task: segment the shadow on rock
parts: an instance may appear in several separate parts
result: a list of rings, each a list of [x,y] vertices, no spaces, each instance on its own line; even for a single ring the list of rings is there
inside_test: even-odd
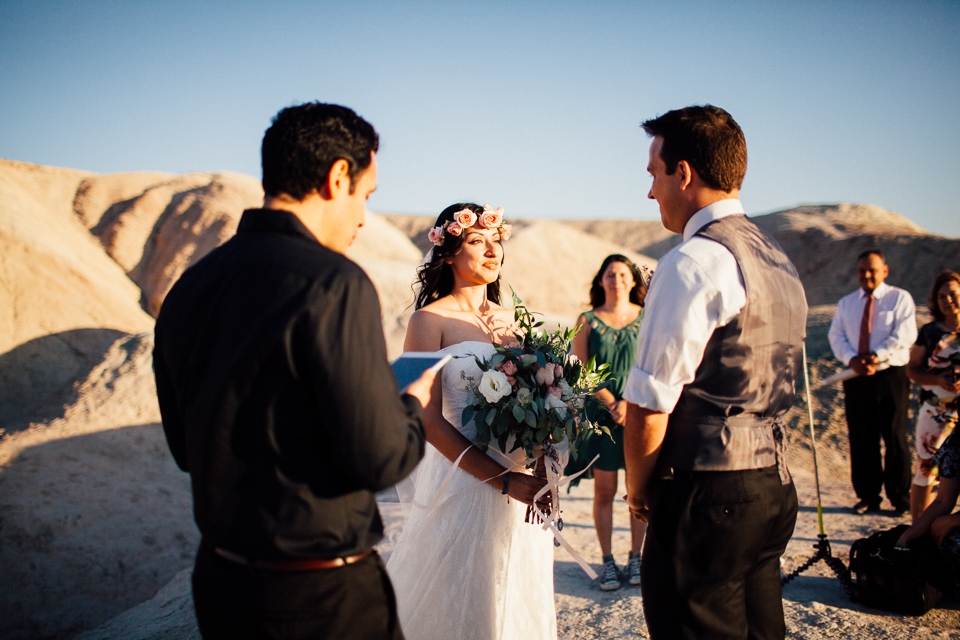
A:
[[[42,422],[60,417],[63,407],[75,403],[78,397],[75,381],[85,379],[95,367],[101,363],[113,344],[128,334],[117,330],[100,328],[84,328],[46,335],[23,343],[0,356],[0,423],[7,433],[14,433],[28,427],[31,422]]]
[[[155,423],[108,430],[49,442],[26,449],[1,471],[0,482],[0,636],[10,640],[32,638],[65,638],[94,627],[153,597],[180,571],[191,566],[200,537],[193,521],[189,477],[177,468],[167,449],[161,426]]]

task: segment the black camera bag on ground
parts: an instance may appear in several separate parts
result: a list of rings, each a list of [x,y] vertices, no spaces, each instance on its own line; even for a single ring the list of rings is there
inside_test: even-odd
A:
[[[944,592],[952,591],[954,579],[949,568],[931,536],[927,534],[912,542],[909,548],[894,547],[897,541],[909,525],[900,525],[889,530],[874,533],[868,537],[857,540],[852,546],[850,552],[850,571],[856,578],[859,601],[867,606],[912,615],[922,615],[937,605]]]

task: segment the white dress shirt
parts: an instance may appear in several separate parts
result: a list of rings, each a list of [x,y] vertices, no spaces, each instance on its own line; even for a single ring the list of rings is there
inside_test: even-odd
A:
[[[881,363],[877,368],[881,370],[891,366],[905,366],[909,360],[910,351],[918,336],[914,301],[908,292],[882,282],[873,292],[875,300],[872,312],[872,322],[870,338],[870,351],[876,354]],[[828,335],[830,345],[835,357],[847,366],[851,359],[858,355],[859,335],[866,295],[862,288],[840,299]]]
[[[639,334],[637,360],[628,377],[623,395],[629,402],[656,412],[670,413],[676,405],[684,385],[693,381],[708,342],[715,329],[732,321],[746,304],[746,293],[742,276],[735,257],[725,246],[711,239],[693,235],[708,223],[732,215],[745,213],[739,199],[725,199],[712,204],[696,212],[685,225],[682,243],[673,249],[660,260],[645,300],[644,319]]]

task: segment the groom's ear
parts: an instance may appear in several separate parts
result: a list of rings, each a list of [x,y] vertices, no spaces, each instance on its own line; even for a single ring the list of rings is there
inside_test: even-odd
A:
[[[676,173],[679,173],[680,181],[679,188],[683,190],[687,189],[693,181],[693,169],[687,160],[680,160],[677,164]]]

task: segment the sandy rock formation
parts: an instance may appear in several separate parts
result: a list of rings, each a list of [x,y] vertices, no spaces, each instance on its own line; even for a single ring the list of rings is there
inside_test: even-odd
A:
[[[98,364],[115,340],[121,336],[151,330],[153,321],[139,307],[140,290],[106,254],[73,213],[71,205],[76,188],[90,174],[0,160],[0,425],[8,431],[21,429],[48,404],[60,402],[54,396]]]
[[[960,240],[931,235],[906,218],[874,206],[842,203],[837,205],[809,205],[755,217],[756,221],[774,235],[796,266],[805,288],[809,305],[831,304],[858,288],[856,277],[856,257],[864,250],[878,248],[885,253],[890,270],[888,283],[908,290],[918,305],[926,304],[930,287],[936,274],[943,269],[960,270]]]
[[[651,258],[625,249],[621,246],[577,230],[560,222],[544,220],[529,220],[526,226],[515,232],[505,246],[503,277],[507,284],[513,287],[528,308],[571,327],[577,316],[588,307],[590,284],[605,257],[613,253],[624,254],[638,265],[653,270],[657,262]],[[509,296],[509,287],[505,291]]]
[[[149,314],[155,317],[166,294],[182,273],[205,254],[234,235],[243,209],[260,206],[264,198],[260,182],[251,177],[233,174],[200,173],[180,177],[158,174],[115,174],[87,179],[81,184],[74,202],[75,213],[98,239],[107,253],[139,287],[143,294],[142,305]]]

